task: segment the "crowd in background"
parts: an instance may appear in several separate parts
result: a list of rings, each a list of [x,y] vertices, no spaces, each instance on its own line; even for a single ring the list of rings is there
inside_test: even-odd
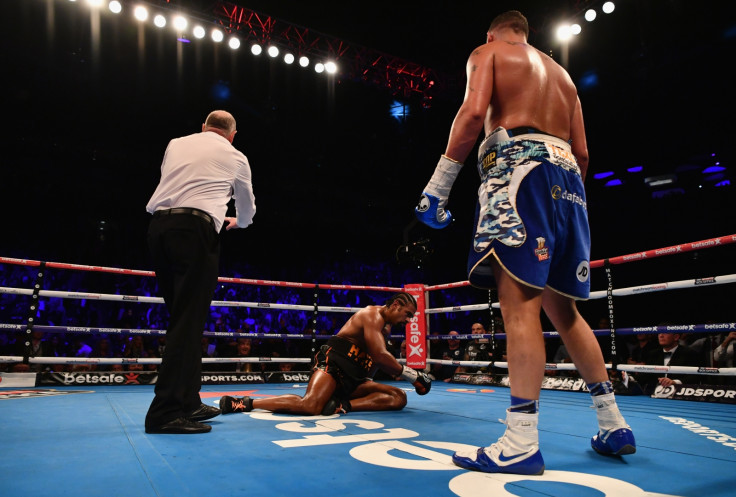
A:
[[[0,293],[0,324],[25,324],[31,316],[35,325],[70,327],[111,328],[126,330],[156,330],[145,334],[122,332],[107,333],[47,332],[34,330],[31,337],[31,356],[46,357],[115,358],[160,358],[165,348],[165,330],[168,317],[165,306],[128,301],[109,301],[93,298],[39,298],[36,311],[30,312],[30,296]],[[335,334],[349,317],[349,313],[277,309],[264,305],[256,307],[213,306],[206,330],[202,342],[202,357],[252,357],[311,358],[325,339],[259,337],[263,333],[325,337]],[[314,305],[316,297],[318,305],[358,308],[382,303],[392,293],[378,290],[334,290],[278,286],[223,283],[218,286],[213,300],[267,304]],[[448,340],[431,338],[435,335],[489,333],[491,317],[488,311],[460,311],[430,315],[429,356],[435,359],[501,361],[505,360],[503,340],[473,339]],[[156,296],[155,278],[79,271],[45,270],[40,285],[41,289],[133,296]],[[704,334],[672,334],[680,348],[679,356],[688,355],[679,365],[710,367],[733,367],[736,333]],[[398,271],[391,265],[358,266],[337,263],[318,274],[317,281],[323,284],[393,286],[400,287],[405,281],[420,281],[411,271]],[[649,364],[663,359],[651,355],[661,349],[657,333],[618,336],[616,363],[621,364]],[[0,371],[133,371],[156,370],[158,364],[143,364],[133,361],[123,364],[44,364],[0,363]],[[470,288],[430,292],[430,307],[453,307],[487,301],[491,296],[486,292]],[[242,371],[309,370],[309,363],[254,362],[204,363],[204,371]],[[37,282],[38,268],[0,264],[0,287],[31,289]],[[28,334],[22,330],[0,330],[0,355],[24,356]],[[547,363],[572,362],[564,346],[557,338],[547,339]],[[450,381],[456,372],[487,372],[489,368],[463,368],[435,365],[428,368],[437,380]],[[405,357],[405,345],[399,337],[403,330],[395,330],[387,345],[397,358]],[[687,375],[681,378],[688,383],[732,383],[733,378]],[[607,363],[612,361],[610,338],[602,335],[599,339]],[[497,309],[493,316],[495,333],[504,333],[503,321]],[[594,329],[605,330],[609,327],[607,319],[589,320]],[[548,375],[576,376],[577,372],[549,370]],[[378,275],[380,279],[366,284],[365,275]]]

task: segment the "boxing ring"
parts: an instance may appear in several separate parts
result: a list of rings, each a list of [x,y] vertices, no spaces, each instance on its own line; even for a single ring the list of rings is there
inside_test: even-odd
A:
[[[0,356],[0,364],[48,365],[48,372],[0,372],[0,435],[6,455],[0,463],[0,494],[5,495],[203,495],[210,492],[233,496],[334,493],[353,495],[451,496],[504,495],[723,497],[733,495],[733,476],[736,472],[736,404],[726,402],[736,387],[717,384],[697,400],[673,400],[673,391],[659,391],[653,396],[618,395],[619,407],[637,436],[637,454],[624,457],[604,457],[591,450],[589,439],[598,430],[589,395],[579,386],[560,385],[555,377],[543,387],[540,402],[540,444],[548,468],[542,476],[491,475],[464,471],[450,462],[453,451],[496,441],[506,427],[497,421],[510,402],[504,361],[480,362],[427,359],[427,364],[487,367],[489,372],[457,378],[452,382],[434,381],[429,395],[418,396],[407,383],[388,381],[407,391],[409,405],[399,412],[359,412],[342,415],[304,417],[255,412],[214,417],[210,434],[187,436],[145,434],[143,420],[153,395],[157,358],[87,357],[36,357],[26,354]],[[627,334],[670,332],[725,333],[736,330],[733,322],[717,322],[617,327],[629,297],[675,290],[703,291],[736,282],[736,275],[728,274],[632,286],[614,287],[615,266],[736,243],[733,235],[591,262],[592,270],[605,272],[605,290],[591,292],[591,302],[601,301],[611,328],[594,330],[610,344],[608,369],[621,372],[685,373],[719,380],[736,374],[736,368],[619,364],[616,351]],[[152,272],[26,260],[0,257],[0,268],[24,268],[26,287],[0,287],[0,304],[16,298],[29,301],[27,319],[22,323],[0,323],[0,331],[30,341],[31,333],[154,337],[165,335],[165,330],[44,324],[38,319],[40,303],[52,299],[81,304],[161,306],[162,299],[153,296],[43,289],[49,270],[107,274],[114,278],[154,276]],[[310,353],[330,336],[319,331],[323,315],[345,316],[362,308],[334,297],[361,292],[377,303],[403,287],[316,284],[220,277],[223,291],[232,285],[278,290],[297,289],[309,304],[259,301],[213,300],[212,308],[242,312],[297,313],[310,322],[302,333],[277,333],[256,331],[206,331],[204,335],[218,339],[302,340]],[[301,357],[204,357],[202,400],[215,406],[221,395],[266,396],[305,392],[310,358]],[[426,348],[447,336],[441,317],[464,314],[490,324],[483,338],[493,349],[503,341],[498,306],[490,292],[484,302],[424,308],[429,334]],[[231,364],[278,364],[284,362],[296,365],[292,371],[217,372]],[[429,302],[446,300],[439,293],[469,289],[466,282],[421,287]],[[124,371],[68,371],[77,365],[122,366]],[[547,364],[548,371],[573,370],[571,364]],[[460,338],[468,341],[479,337],[461,333]],[[404,334],[391,334],[391,341],[403,339]],[[132,371],[132,364],[151,369]],[[555,331],[545,331],[545,337],[555,338]]]

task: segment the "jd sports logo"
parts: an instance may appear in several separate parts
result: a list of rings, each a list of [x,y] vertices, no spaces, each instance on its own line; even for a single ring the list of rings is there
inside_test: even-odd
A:
[[[582,261],[578,266],[576,270],[576,275],[578,280],[582,283],[586,282],[588,280],[590,272],[590,267],[588,261]]]

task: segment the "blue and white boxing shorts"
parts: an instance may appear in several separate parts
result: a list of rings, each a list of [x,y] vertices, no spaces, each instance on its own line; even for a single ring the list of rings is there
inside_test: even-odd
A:
[[[468,260],[469,281],[474,287],[489,288],[496,286],[488,259],[492,255],[514,279],[528,286],[542,290],[545,286],[574,299],[588,299],[590,290],[590,236],[585,193],[580,171],[568,143],[556,137],[538,132],[510,137],[504,128],[498,128],[486,138],[480,146],[478,165],[481,181],[475,219],[475,233]]]

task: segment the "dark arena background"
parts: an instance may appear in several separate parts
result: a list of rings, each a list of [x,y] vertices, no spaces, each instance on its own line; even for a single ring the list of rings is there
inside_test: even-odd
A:
[[[0,439],[6,456],[0,464],[0,495],[277,495],[334,493],[351,495],[678,496],[730,496],[736,471],[736,373],[732,357],[714,355],[720,345],[736,338],[736,169],[732,119],[736,109],[731,66],[736,50],[736,3],[727,1],[617,0],[611,13],[601,0],[343,2],[163,0],[13,0],[2,2],[0,18],[0,95],[3,111],[0,238]],[[453,467],[449,455],[465,446],[491,443],[503,433],[502,417],[509,397],[503,324],[494,293],[467,286],[466,266],[479,180],[471,158],[454,184],[448,205],[456,220],[442,231],[417,223],[413,209],[444,148],[465,90],[465,62],[499,12],[519,9],[530,20],[530,43],[565,67],[576,84],[583,108],[591,160],[585,187],[592,239],[592,296],[578,308],[598,336],[617,389],[619,404],[637,436],[636,455],[604,459],[589,448],[596,427],[586,388],[576,371],[559,353],[560,339],[544,317],[548,368],[541,399],[540,434],[548,470],[540,478],[477,474]],[[361,306],[383,303],[390,293],[414,284],[426,295],[427,371],[436,377],[429,395],[420,397],[395,378],[377,377],[407,390],[409,402],[404,411],[304,417],[257,412],[214,418],[212,434],[192,438],[146,435],[142,423],[153,393],[167,321],[146,246],[147,203],[159,180],[164,151],[170,139],[196,132],[213,109],[230,110],[239,124],[234,144],[251,163],[257,210],[252,227],[223,233],[220,278],[203,342],[203,401],[214,406],[222,394],[264,396],[304,392],[314,351]],[[633,361],[638,337],[673,332],[698,353],[698,363],[679,369]],[[479,362],[442,355],[451,330],[467,345],[473,323],[482,322],[491,356]],[[681,388],[661,389],[648,383],[658,370],[686,376]],[[406,329],[394,329],[387,344],[401,361]],[[581,31],[566,41],[558,40],[559,26],[578,24]],[[152,17],[138,22],[132,12],[146,6]],[[188,19],[187,27],[173,28],[176,14]],[[210,39],[213,28],[225,34],[222,43]],[[168,25],[155,27],[154,14],[161,14]]]

